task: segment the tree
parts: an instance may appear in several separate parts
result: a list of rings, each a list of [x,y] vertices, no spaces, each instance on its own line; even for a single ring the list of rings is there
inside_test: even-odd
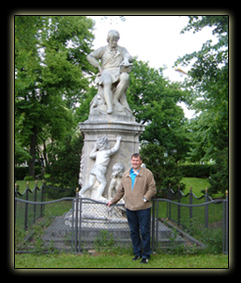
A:
[[[88,75],[92,75],[93,67],[86,61],[86,56],[91,50],[93,24],[92,20],[82,16],[15,16],[15,125],[17,125],[15,132],[18,152],[21,147],[30,154],[29,167],[29,175],[34,177],[34,163],[36,156],[38,144],[44,143],[48,139],[54,141],[63,139],[68,131],[76,126],[71,108],[82,96],[88,88],[89,82]]]
[[[157,189],[165,189],[169,187],[169,184],[171,184],[172,190],[177,191],[179,183],[181,190],[185,189],[185,184],[181,183],[182,175],[178,168],[178,166],[173,156],[166,156],[164,148],[158,145],[149,143],[151,144],[143,145],[140,152],[143,158],[143,162],[145,163],[147,167],[153,174],[155,178]]]
[[[170,156],[174,156],[175,160],[178,161],[184,157],[188,149],[189,140],[188,139],[188,134],[184,126],[188,120],[184,116],[183,109],[176,104],[182,101],[186,102],[188,100],[189,92],[187,91],[183,91],[179,83],[172,83],[164,78],[161,67],[158,71],[149,67],[147,63],[142,62],[135,59],[133,63],[133,69],[130,75],[130,86],[127,92],[127,97],[130,107],[138,122],[146,125],[145,132],[139,137],[143,145],[149,143],[156,144],[164,148],[166,152]]]
[[[49,155],[49,159],[50,163],[46,169],[46,172],[51,175],[47,180],[49,184],[55,187],[64,188],[64,189],[69,188],[75,188],[78,186],[78,182],[80,161],[83,143],[83,137],[75,132],[71,132],[67,135],[66,135],[63,141],[57,143]],[[61,193],[57,196],[56,194],[54,197],[68,196],[70,195]]]
[[[217,186],[213,187],[214,179],[211,183],[213,192],[228,190],[228,163],[226,159],[222,162],[221,156],[227,158],[228,154],[228,16],[190,16],[188,25],[184,28],[182,32],[193,30],[194,33],[199,31],[206,26],[212,27],[212,32],[218,39],[218,43],[214,44],[209,40],[203,45],[201,50],[185,56],[177,60],[176,65],[180,63],[184,65],[190,64],[194,61],[187,80],[185,82],[185,88],[192,91],[190,102],[191,109],[195,109],[199,116],[192,120],[190,125],[192,140],[192,147],[190,153],[190,159],[203,161],[213,159],[216,163],[216,169],[223,172],[218,175],[222,180],[222,188]],[[214,173],[213,178],[217,178]]]

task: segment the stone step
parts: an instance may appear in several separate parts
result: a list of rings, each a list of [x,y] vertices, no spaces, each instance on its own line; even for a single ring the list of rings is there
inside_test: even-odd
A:
[[[81,230],[81,242],[88,246],[92,246],[94,242],[100,235],[100,230],[107,230],[111,234],[112,234],[115,241],[121,244],[130,244],[131,242],[130,232],[128,223],[120,222],[111,222],[100,220],[89,220],[83,219]],[[45,232],[42,236],[42,240],[46,242],[54,242],[61,246],[61,242],[71,245],[71,238],[75,239],[75,227],[73,228],[65,225],[65,221],[64,216],[57,216],[51,224],[45,231]],[[169,238],[174,235],[173,231],[165,225],[158,220],[158,231],[157,235],[158,237],[158,241],[162,245],[166,245],[174,242]],[[181,236],[177,236],[175,240],[176,242],[185,243],[185,241]],[[156,231],[154,236],[156,237]]]

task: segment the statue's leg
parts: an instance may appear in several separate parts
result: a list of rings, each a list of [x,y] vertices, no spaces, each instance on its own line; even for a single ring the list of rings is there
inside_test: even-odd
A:
[[[105,73],[105,75],[103,79],[104,92],[104,96],[107,106],[107,114],[111,114],[113,111],[113,101],[111,88],[112,86],[112,80],[111,76],[107,73]]]
[[[114,98],[114,102],[117,102],[118,104],[118,101],[124,93],[125,89],[128,87],[129,83],[129,74],[125,72],[123,72],[120,76],[120,80],[119,84],[118,84],[116,89]]]
[[[96,197],[97,199],[102,196],[103,193],[107,183],[106,180],[105,175],[100,172],[99,171],[96,175],[97,180],[99,183],[99,187],[98,185]]]
[[[83,197],[83,195],[88,189],[92,188],[95,182],[96,178],[94,175],[90,174],[89,180],[87,185],[82,188],[79,193],[81,197],[82,195]]]

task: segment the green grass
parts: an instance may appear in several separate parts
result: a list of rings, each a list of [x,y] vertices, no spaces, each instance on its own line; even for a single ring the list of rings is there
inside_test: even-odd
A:
[[[130,253],[126,254],[114,254],[98,253],[93,255],[83,254],[49,254],[45,255],[27,254],[15,254],[15,268],[228,268],[228,256],[222,254],[216,255],[210,254],[188,255],[178,255],[156,254],[152,255],[149,263],[145,265],[140,263],[139,261],[135,262],[131,260],[133,256]]]
[[[203,190],[205,190],[205,188],[210,187],[210,183],[209,183],[208,179],[197,178],[191,177],[185,177],[180,181],[186,185],[184,192],[183,190],[183,193],[186,194],[190,191],[190,186],[192,186],[192,192],[198,197],[199,197],[204,194],[200,191]]]
[[[22,193],[24,192],[27,187],[27,181],[21,180],[19,180],[15,182],[19,185],[19,192]],[[29,186],[30,190],[33,190],[35,186],[35,181],[28,181],[29,182]],[[43,181],[39,180],[37,182],[39,189],[42,185],[42,182]]]

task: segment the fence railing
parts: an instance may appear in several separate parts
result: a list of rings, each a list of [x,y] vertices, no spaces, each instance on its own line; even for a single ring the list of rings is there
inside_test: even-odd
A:
[[[79,198],[78,192],[75,196],[62,198],[55,200],[45,201],[44,193],[46,189],[44,182],[40,188],[36,187],[31,191],[28,186],[24,193],[20,194],[15,189],[15,252],[22,252],[30,251],[41,252],[48,252],[59,251],[76,252],[89,251],[95,249],[123,247],[131,247],[131,241],[129,227],[125,215],[125,211],[122,204],[113,205],[110,210],[105,203],[86,198]],[[151,247],[153,252],[163,250],[194,251],[200,248],[206,248],[210,251],[228,253],[228,194],[225,199],[215,200],[211,200],[205,192],[205,197],[197,198],[190,198],[191,193],[184,195],[179,190],[178,194],[182,197],[174,197],[175,193],[172,193],[171,199],[159,198],[153,199],[152,203],[151,226]],[[201,203],[196,203],[201,200],[205,201]]]
[[[205,213],[204,215],[205,221],[205,228],[208,228],[208,214],[209,216],[208,209],[208,202],[214,200],[208,194],[208,190],[209,189],[205,188],[205,192],[202,196],[198,197],[192,192],[192,187],[190,187],[190,191],[186,194],[183,193],[180,189],[180,185],[178,185],[178,189],[177,192],[174,192],[171,187],[171,184],[169,184],[169,188],[160,190],[160,192],[166,192],[168,201],[169,200],[175,200],[179,203],[181,203],[185,198],[185,203],[190,205],[189,208],[189,216],[191,220],[193,216],[193,208],[192,204],[194,204],[196,199],[198,201],[203,199],[206,204],[204,209]],[[181,206],[178,206],[177,208],[175,217],[173,217],[172,212],[173,214],[171,202],[170,204],[170,201],[167,205],[167,217],[171,220],[175,222],[179,225],[181,224]],[[216,202],[213,203],[219,204],[220,200]],[[226,190],[226,194],[228,197],[228,194]]]
[[[43,217],[44,213],[44,204],[43,204],[39,207],[38,208],[36,203],[39,199],[42,203],[45,201],[45,185],[43,180],[40,189],[38,186],[36,180],[34,189],[32,191],[29,187],[29,182],[27,182],[27,186],[24,192],[20,193],[17,189],[18,185],[16,183],[15,186],[15,205],[14,210],[15,220],[16,218],[17,204],[16,199],[19,195],[22,199],[25,199],[26,201],[23,208],[24,214],[24,230],[26,231],[30,225],[34,224],[38,218]],[[29,207],[28,200],[34,201],[34,203],[33,208],[31,212],[29,211]],[[29,195],[32,194],[32,196]],[[19,212],[22,213],[22,212],[23,211]],[[31,216],[31,217],[28,216],[32,215]]]
[[[152,223],[154,224],[152,227],[152,247],[153,251],[164,247],[160,245],[163,236],[158,233],[159,229],[159,225],[170,227],[174,232],[170,237],[172,241],[172,246],[175,247],[175,241],[178,241],[178,237],[181,236],[184,240],[183,245],[194,245],[195,248],[199,247],[206,248],[210,251],[228,253],[228,231],[229,226],[228,219],[228,195],[226,199],[218,200],[214,200],[197,204],[186,204],[165,199],[154,199],[152,209]],[[172,211],[175,210],[176,214],[176,218],[169,219],[169,209],[165,209],[172,205]],[[207,226],[207,212],[208,210],[212,217],[209,224]],[[178,217],[182,209],[183,216],[182,218]],[[192,209],[192,213],[190,215],[190,209]],[[163,207],[165,203],[166,207]],[[179,220],[179,225],[178,223],[177,219]]]

